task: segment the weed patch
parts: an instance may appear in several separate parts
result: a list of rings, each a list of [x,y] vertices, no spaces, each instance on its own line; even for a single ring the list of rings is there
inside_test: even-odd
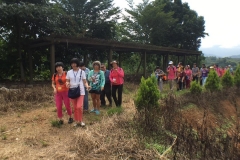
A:
[[[115,115],[113,114],[119,115],[123,112],[123,108],[121,107],[113,107],[115,108],[111,108],[107,110],[107,115],[110,116]]]

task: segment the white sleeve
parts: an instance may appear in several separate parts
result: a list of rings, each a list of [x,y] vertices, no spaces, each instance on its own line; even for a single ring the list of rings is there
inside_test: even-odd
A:
[[[86,80],[86,74],[83,70],[82,73],[82,79]]]
[[[66,79],[70,80],[70,71],[68,71],[67,74]]]

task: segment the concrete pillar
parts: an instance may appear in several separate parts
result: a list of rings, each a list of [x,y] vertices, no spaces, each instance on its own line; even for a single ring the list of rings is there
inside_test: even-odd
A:
[[[147,77],[146,68],[147,64],[146,66],[146,52],[145,50],[143,54],[144,54],[143,58],[144,57],[143,63],[144,75],[145,79]]]
[[[55,44],[51,44],[50,49],[50,61],[51,73],[50,77],[51,76],[55,73]]]
[[[29,56],[29,75],[30,73],[29,77],[30,75],[30,81],[29,81],[31,85],[33,82],[33,67],[32,56],[32,52],[31,48],[28,52]]]
[[[112,57],[113,51],[114,50],[110,49],[108,55],[108,68],[110,71],[111,67]]]

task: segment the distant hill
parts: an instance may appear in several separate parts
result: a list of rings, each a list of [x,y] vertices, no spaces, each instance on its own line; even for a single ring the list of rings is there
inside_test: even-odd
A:
[[[240,55],[232,55],[234,56],[230,56],[230,58],[240,58]]]

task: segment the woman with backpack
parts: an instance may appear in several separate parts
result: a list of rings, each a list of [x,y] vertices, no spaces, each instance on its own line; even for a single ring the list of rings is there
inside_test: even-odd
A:
[[[179,73],[177,78],[178,88],[177,90],[180,91],[184,90],[183,89],[185,79],[186,75],[186,72],[185,74],[184,70],[182,66],[180,67],[179,68]]]
[[[52,87],[54,92],[55,100],[57,111],[57,115],[59,119],[59,124],[61,124],[61,126],[64,122],[62,118],[63,117],[62,108],[62,107],[63,102],[65,106],[69,117],[68,123],[71,124],[73,121],[72,115],[72,111],[70,105],[70,100],[68,97],[68,89],[66,86],[66,73],[63,69],[64,66],[62,62],[56,62],[55,65],[55,69],[56,73],[52,76]]]
[[[85,123],[83,121],[83,104],[85,92],[85,90],[84,85],[87,89],[88,90],[90,88],[86,80],[86,75],[84,71],[79,68],[80,66],[80,62],[77,58],[73,58],[70,62],[71,67],[72,69],[67,72],[67,76],[66,78],[67,80],[66,85],[68,89],[69,87],[68,96],[70,98],[74,107],[74,119],[76,122],[75,127],[80,126],[84,127],[85,125]]]
[[[101,103],[100,98],[101,93],[104,88],[105,82],[105,77],[104,73],[101,69],[101,63],[98,61],[94,61],[93,64],[93,70],[90,71],[88,75],[88,81],[90,82],[91,90],[89,92],[91,95],[93,103],[93,109],[89,112],[95,112],[97,116],[98,115],[100,114],[100,107]]]
[[[163,89],[163,77],[165,74],[160,68],[158,65],[155,70],[155,75],[157,79],[159,89],[162,93]]]
[[[111,82],[112,86],[112,96],[117,107],[121,107],[122,103],[122,94],[123,90],[124,76],[124,72],[122,68],[118,66],[118,62],[116,61],[112,61],[111,64],[112,68],[110,72],[109,78]],[[118,97],[117,99],[116,92],[118,92]]]

